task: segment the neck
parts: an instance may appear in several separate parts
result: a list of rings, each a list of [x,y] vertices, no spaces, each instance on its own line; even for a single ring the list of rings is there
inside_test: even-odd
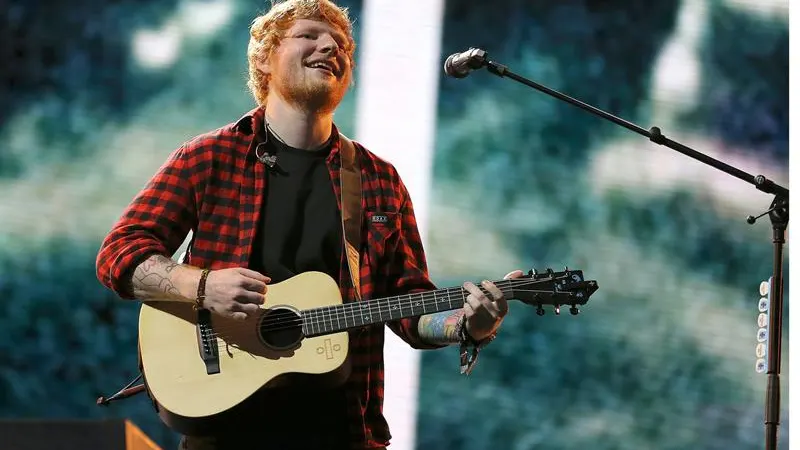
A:
[[[318,111],[307,111],[296,108],[277,96],[269,95],[265,110],[265,119],[273,131],[289,146],[301,149],[312,150],[318,148],[327,141],[331,134],[333,122],[333,113],[322,113]]]

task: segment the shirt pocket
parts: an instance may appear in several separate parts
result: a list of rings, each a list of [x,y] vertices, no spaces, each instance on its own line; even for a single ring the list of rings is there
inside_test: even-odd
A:
[[[399,212],[367,211],[365,213],[367,235],[366,236],[367,254],[370,260],[370,267],[377,273],[385,272],[388,267],[385,267],[391,255],[396,249],[399,242],[402,216]]]

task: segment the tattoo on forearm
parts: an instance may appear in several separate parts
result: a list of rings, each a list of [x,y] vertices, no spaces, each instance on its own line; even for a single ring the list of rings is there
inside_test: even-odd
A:
[[[421,339],[426,342],[434,344],[450,344],[459,342],[459,338],[457,334],[457,324],[463,313],[462,309],[454,311],[446,311],[438,313],[421,316],[418,325],[418,332]]]
[[[134,296],[142,300],[148,300],[181,297],[178,289],[170,278],[170,273],[180,265],[171,259],[161,255],[153,255],[140,264],[134,271],[131,280]]]

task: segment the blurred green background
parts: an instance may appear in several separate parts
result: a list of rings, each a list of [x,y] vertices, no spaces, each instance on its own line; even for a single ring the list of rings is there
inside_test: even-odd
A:
[[[743,218],[767,209],[772,199],[743,182],[584,111],[508,79],[501,79],[484,71],[460,80],[442,78],[439,105],[430,250],[431,265],[440,284],[458,283],[462,278],[497,278],[514,268],[580,268],[601,287],[579,316],[537,316],[534,309],[515,302],[499,338],[482,353],[479,365],[469,378],[455,377],[457,352],[424,352],[420,382],[419,448],[501,449],[763,449],[765,376],[755,373],[758,287],[771,273],[772,249],[769,219],[749,226]],[[648,129],[657,124],[667,136],[754,174],[763,173],[788,187],[788,3],[752,1],[567,1],[558,2],[512,1],[495,2],[449,1],[445,12],[444,49],[454,51],[477,46],[513,71]],[[782,448],[788,448],[788,404],[783,404]],[[784,363],[783,390],[788,386],[788,364]]]
[[[419,399],[418,448],[500,449],[753,449],[762,447],[765,376],[755,373],[758,286],[771,272],[771,229],[766,219],[747,226],[743,217],[764,211],[772,199],[740,181],[546,95],[482,71],[462,80],[441,77],[428,253],[433,278],[444,287],[467,279],[496,278],[515,268],[579,268],[602,286],[580,316],[537,316],[534,310],[515,302],[499,339],[482,353],[479,365],[470,377],[459,376],[456,348],[423,353]],[[0,51],[7,62],[0,73],[0,292],[0,327],[0,417],[129,417],[165,448],[174,448],[175,436],[161,425],[144,395],[101,409],[93,404],[98,395],[112,393],[136,375],[136,304],[120,302],[96,281],[93,264],[100,241],[124,206],[173,149],[188,137],[235,120],[253,104],[245,86],[247,25],[266,4],[251,0],[142,0],[100,1],[10,0],[0,12]],[[647,128],[658,125],[667,136],[738,167],[788,186],[788,1],[594,1],[450,0],[446,5],[441,57],[475,45],[518,73]],[[335,118],[344,132],[353,135],[355,104],[352,90]],[[788,448],[788,395],[784,394],[781,448]],[[339,2],[350,7],[359,31],[362,1]],[[783,388],[788,389],[788,345],[784,345]]]

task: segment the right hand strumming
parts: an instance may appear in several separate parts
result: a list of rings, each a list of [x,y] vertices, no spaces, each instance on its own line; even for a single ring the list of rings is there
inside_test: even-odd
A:
[[[202,306],[211,311],[224,317],[240,320],[244,320],[256,314],[265,300],[265,295],[270,278],[255,271],[244,268],[229,268],[210,271],[207,276],[205,288],[205,298]]]

